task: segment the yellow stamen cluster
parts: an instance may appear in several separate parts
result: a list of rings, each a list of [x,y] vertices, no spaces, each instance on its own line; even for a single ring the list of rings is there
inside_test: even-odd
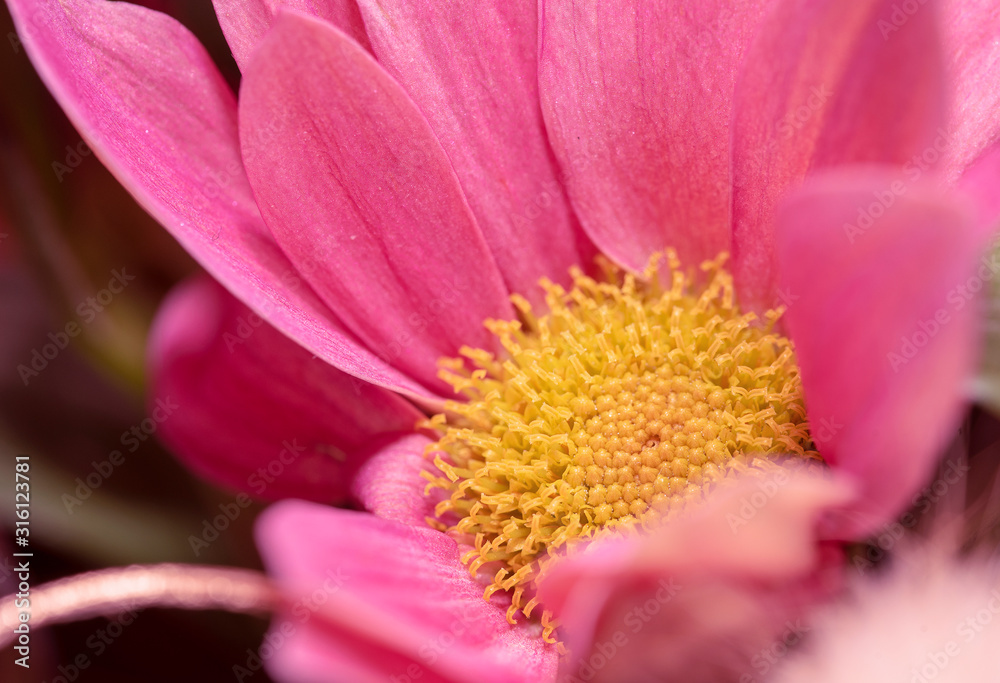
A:
[[[529,617],[537,605],[533,586],[542,560],[574,539],[591,538],[598,532],[628,532],[669,515],[731,473],[766,465],[762,454],[792,454],[817,459],[806,422],[798,370],[791,342],[773,330],[782,310],[767,311],[761,323],[753,313],[741,313],[734,301],[732,277],[724,268],[725,255],[701,265],[708,285],[696,287],[692,275],[682,271],[674,253],[667,253],[669,273],[659,273],[655,258],[641,280],[605,264],[608,281],[598,282],[574,270],[572,290],[544,280],[548,313],[536,318],[527,300],[513,296],[523,321],[486,321],[507,352],[501,358],[479,349],[462,348],[463,359],[444,361],[441,376],[469,401],[452,403],[429,423],[442,437],[427,450],[441,474],[432,478],[428,489],[443,488],[451,495],[437,505],[434,523],[473,548],[462,557],[474,575],[487,571],[494,576],[485,597],[499,590],[512,592],[507,618],[513,622],[519,610]],[[547,613],[541,614],[547,640],[554,627]]]

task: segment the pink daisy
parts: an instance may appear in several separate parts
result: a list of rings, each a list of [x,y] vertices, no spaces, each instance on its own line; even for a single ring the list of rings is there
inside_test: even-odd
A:
[[[679,613],[734,617],[691,628],[722,651],[736,632],[745,635],[765,605],[795,615],[799,599],[822,593],[832,555],[826,542],[863,537],[903,508],[931,468],[964,408],[963,385],[975,369],[978,330],[974,291],[993,273],[978,257],[998,213],[996,85],[1000,17],[988,2],[915,3],[912,12],[888,2],[724,2],[597,9],[568,3],[430,7],[357,1],[315,3],[216,0],[219,19],[243,73],[238,103],[197,40],[167,16],[125,3],[7,0],[36,67],[92,149],[222,286],[205,279],[186,284],[163,306],[151,346],[155,396],[170,396],[182,407],[163,429],[167,440],[197,472],[266,498],[314,500],[277,504],[260,523],[259,545],[289,607],[268,636],[269,667],[284,680],[554,681],[559,660],[548,618],[532,615],[540,561],[570,541],[662,513],[700,487],[762,464],[762,455],[819,453],[837,480],[791,477],[735,529],[730,519],[753,493],[745,479],[689,516],[571,557],[540,581],[543,609],[561,616],[575,666],[596,676],[662,676],[684,670],[687,681],[725,662],[690,665],[691,649],[653,657],[637,637],[617,647],[613,666],[596,667],[588,658],[621,596],[657,595],[662,578],[684,576],[689,597],[656,612],[656,626],[676,624]],[[640,281],[618,274],[605,284],[569,272],[581,264],[589,272],[596,248],[622,269],[640,274],[656,253],[673,249],[687,267],[730,252],[731,275],[718,261],[687,277],[683,267]],[[670,410],[675,440],[646,408]],[[451,412],[420,432],[422,413]],[[753,637],[773,638],[783,626],[770,622]],[[470,408],[444,402],[465,389]],[[439,360],[466,356],[439,377]],[[363,512],[317,504],[356,502]],[[427,476],[446,496],[426,496]]]

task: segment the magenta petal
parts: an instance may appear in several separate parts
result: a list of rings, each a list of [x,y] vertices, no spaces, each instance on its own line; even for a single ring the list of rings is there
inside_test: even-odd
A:
[[[737,90],[733,128],[734,152],[734,271],[744,304],[758,306],[772,305],[776,280],[773,223],[775,206],[787,190],[800,183],[808,170],[842,163],[867,162],[904,164],[933,143],[945,119],[943,64],[936,12],[933,7],[907,17],[905,29],[886,36],[884,25],[898,5],[897,0],[785,0],[762,24],[760,33],[749,51]]]
[[[1000,90],[997,86],[1000,81],[1000,10],[994,0],[946,0],[941,3],[946,64],[949,68],[949,82],[952,87],[952,112],[948,141],[950,149],[944,172],[949,180],[953,180],[969,165],[983,154],[986,148],[1000,140]]]
[[[629,1],[584,4],[561,0],[542,2],[539,77],[542,107],[553,148],[566,175],[569,192],[585,230],[604,252],[632,270],[642,270],[652,252],[675,246],[686,263],[697,263],[730,248],[730,122],[737,69],[768,0],[734,3],[717,0],[695,3],[642,3]]]
[[[41,76],[90,146],[145,209],[171,231],[180,243],[222,284],[285,333],[327,361],[356,376],[415,395],[430,396],[430,392],[383,362],[347,334],[328,308],[299,277],[262,222],[243,168],[236,131],[236,105],[233,95],[198,41],[176,21],[162,14],[123,2],[11,0],[8,4],[26,48]]]
[[[317,291],[361,339],[392,364],[431,387],[444,387],[436,377],[438,358],[455,355],[462,345],[493,349],[496,340],[483,328],[484,318],[509,318],[513,315],[503,283],[445,155],[412,101],[365,51],[328,24],[297,13],[282,11],[244,76],[240,98],[241,135],[248,172],[267,223],[285,252],[307,273]]]
[[[150,343],[152,395],[151,409],[159,405],[173,406],[169,417],[159,427],[163,439],[193,470],[226,486],[271,500],[291,496],[320,501],[341,502],[347,498],[353,474],[368,455],[373,440],[411,431],[422,416],[412,405],[397,395],[340,372],[310,354],[269,325],[208,278],[198,278],[176,289],[159,312]]]
[[[995,272],[989,263],[976,264],[988,234],[965,207],[931,189],[929,183],[909,184],[886,171],[856,168],[822,175],[791,197],[778,215],[778,244],[782,289],[789,303],[786,323],[796,347],[812,432],[823,457],[834,466],[858,477],[864,492],[854,525],[856,532],[870,531],[902,510],[931,471],[944,444],[953,437],[964,404],[964,387],[976,364],[978,343],[978,308],[973,296]]]
[[[359,471],[352,484],[352,493],[365,509],[379,517],[417,526],[426,526],[426,519],[434,517],[434,505],[441,497],[424,494],[429,481],[420,475],[424,472],[433,472],[434,468],[424,456],[425,447],[431,443],[431,439],[419,434],[413,434],[385,446],[372,456]]]
[[[551,152],[538,103],[537,56],[537,13],[534,2],[429,3],[417,0],[365,1],[359,2],[378,62],[404,87],[422,111],[448,155],[479,224],[509,288],[535,301],[544,300],[538,282],[543,275],[557,281],[569,281],[568,269],[590,255],[590,247],[571,210]]]
[[[326,585],[335,584],[334,597],[344,592],[375,615],[388,615],[398,631],[415,635],[424,672],[447,671],[450,675],[442,680],[531,682],[552,679],[556,664],[555,648],[545,645],[536,631],[528,626],[511,626],[505,621],[504,609],[483,600],[483,585],[472,579],[459,560],[455,543],[440,532],[381,519],[368,514],[297,502],[285,502],[271,507],[258,521],[257,542],[269,571],[292,594],[309,595]],[[377,658],[363,658],[338,639],[313,638],[314,657],[334,672],[346,663],[349,668],[379,672],[384,676],[407,674],[389,669]],[[285,665],[285,655],[278,651],[275,666],[280,671]],[[300,631],[313,632],[311,621]],[[369,612],[355,618],[368,620]],[[289,619],[294,624],[294,611]]]
[[[219,21],[239,68],[244,70],[253,50],[270,28],[280,7],[294,9],[324,19],[339,28],[355,40],[364,48],[370,50],[370,46],[356,0],[212,0]]]
[[[988,149],[968,167],[958,181],[958,187],[973,199],[978,213],[978,222],[987,230],[1000,223],[1000,140]]]
[[[594,681],[671,680],[700,681],[731,680],[726,674],[748,668],[752,655],[769,646],[788,620],[801,616],[803,606],[823,597],[839,585],[842,557],[820,546],[816,530],[824,514],[848,504],[855,496],[846,482],[820,479],[785,471],[764,478],[746,477],[732,486],[717,488],[700,507],[641,536],[593,543],[587,550],[556,565],[541,581],[540,598],[564,624],[562,632],[572,653],[571,673],[584,677],[589,669],[598,671]],[[671,676],[676,672],[684,672],[683,679]]]

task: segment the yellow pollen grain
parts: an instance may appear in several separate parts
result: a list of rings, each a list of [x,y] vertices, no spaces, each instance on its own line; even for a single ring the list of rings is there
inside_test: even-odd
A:
[[[607,281],[597,281],[574,269],[571,291],[543,279],[548,312],[537,316],[524,298],[511,297],[523,320],[485,322],[507,351],[501,358],[480,349],[462,348],[462,358],[443,362],[440,376],[469,400],[447,402],[444,412],[427,423],[442,436],[427,450],[440,474],[429,476],[429,489],[444,489],[449,496],[437,505],[434,523],[471,548],[462,558],[474,576],[486,571],[493,577],[485,596],[504,590],[512,596],[507,619],[513,623],[519,611],[529,617],[537,605],[533,584],[548,557],[565,550],[570,542],[604,533],[629,533],[670,515],[704,494],[714,483],[737,472],[776,466],[760,456],[790,454],[818,460],[809,433],[792,343],[774,330],[783,309],[766,311],[761,321],[752,313],[741,313],[734,299],[732,276],[724,269],[726,254],[701,265],[706,285],[696,286],[694,276],[681,270],[675,253],[666,253],[668,271],[661,274],[653,258],[641,281],[604,262]],[[543,610],[544,638],[553,640],[554,620]]]

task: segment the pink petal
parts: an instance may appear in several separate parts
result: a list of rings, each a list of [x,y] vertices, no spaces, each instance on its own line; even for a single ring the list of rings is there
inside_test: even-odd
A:
[[[9,6],[27,51],[48,86],[90,146],[147,211],[169,229],[181,244],[223,285],[278,328],[323,359],[358,377],[415,395],[431,396],[429,391],[386,364],[348,335],[327,307],[301,279],[262,223],[244,172],[237,141],[235,99],[200,44],[186,29],[165,15],[122,2],[10,0]]]
[[[586,231],[603,251],[632,270],[642,270],[652,252],[675,246],[686,263],[697,263],[730,247],[730,124],[736,72],[768,0],[740,3],[718,0],[696,3],[640,3],[629,1],[587,5],[561,0],[543,2],[539,70],[542,108],[554,150],[565,173],[570,196]]]
[[[771,646],[790,621],[802,616],[803,607],[831,593],[840,583],[836,561],[843,557],[817,544],[818,522],[825,513],[848,504],[855,496],[845,482],[808,477],[800,473],[783,471],[765,478],[749,477],[715,490],[700,507],[641,536],[592,544],[588,550],[557,565],[541,580],[540,593],[543,603],[559,617],[573,657],[570,671],[582,677],[592,668],[598,681],[649,680],[731,680],[724,675],[747,669],[753,655]]]
[[[422,111],[448,155],[486,239],[509,288],[535,301],[544,300],[538,282],[542,276],[568,282],[568,268],[592,257],[589,241],[582,233],[569,206],[546,135],[538,103],[537,56],[537,11],[534,3],[483,2],[472,4],[361,0],[360,5],[378,62],[404,87]]]
[[[988,230],[992,227],[996,227],[1000,219],[1000,141],[988,149],[968,167],[958,181],[958,187],[973,199],[977,210],[979,224]]]
[[[292,594],[308,595],[332,580],[367,610],[364,615],[388,615],[399,632],[418,635],[419,657],[426,671],[449,671],[455,681],[529,681],[552,680],[557,655],[529,625],[508,626],[502,608],[482,600],[483,585],[470,578],[464,566],[459,562],[456,545],[445,535],[426,527],[416,527],[377,518],[367,513],[346,511],[298,502],[284,502],[271,507],[258,521],[257,540],[269,572]],[[363,659],[337,639],[315,637],[311,643],[316,661],[324,661],[328,671],[339,671],[344,663],[361,670],[378,671],[384,676],[407,673],[383,668],[379,658]],[[285,656],[279,650],[274,665],[280,672]],[[303,630],[313,630],[310,622]]]
[[[321,586],[309,595],[299,598],[293,603],[301,616],[296,620],[295,611],[276,620],[260,648],[260,657],[272,678],[285,683],[379,683],[414,680],[410,674],[418,674],[421,683],[475,683],[479,680],[497,681],[494,671],[480,671],[473,656],[451,655],[440,666],[427,666],[421,656],[426,639],[421,631],[398,624],[391,617],[377,612],[362,602],[338,595],[329,596],[326,588]],[[323,602],[321,606],[311,607],[314,596]],[[308,623],[304,629],[299,620]]]
[[[772,305],[777,277],[773,225],[775,207],[782,196],[811,169],[849,162],[904,163],[932,143],[944,121],[943,64],[935,9],[913,13],[904,30],[886,35],[885,26],[899,0],[784,0],[768,18],[746,58],[746,64],[737,88],[734,125],[734,271],[744,304],[756,306]]]
[[[863,495],[856,519],[844,534],[867,532],[902,511],[933,467],[945,443],[954,436],[964,400],[964,386],[976,365],[978,340],[978,307],[972,297],[1000,268],[1000,263],[976,262],[988,236],[964,205],[931,189],[931,183],[907,183],[887,171],[871,168],[855,168],[821,175],[789,199],[778,215],[778,250],[782,272],[782,289],[790,304],[785,318],[798,355],[812,433],[825,460],[860,479]]]
[[[355,0],[212,0],[221,26],[237,63],[241,70],[245,69],[253,50],[270,28],[280,7],[294,9],[324,19],[340,29],[367,50],[371,49],[361,16]]]
[[[152,332],[150,348],[153,387],[151,408],[159,404],[177,406],[159,428],[163,439],[195,471],[222,484],[269,500],[292,496],[339,503],[347,498],[352,476],[366,458],[375,439],[411,431],[423,415],[401,397],[340,372],[311,355],[261,319],[208,278],[198,278],[176,289],[161,309]]]
[[[424,455],[425,447],[432,441],[424,435],[414,434],[387,445],[367,461],[353,480],[352,493],[365,509],[379,517],[416,526],[426,526],[426,519],[434,517],[434,507],[441,495],[433,496],[424,493],[429,481],[420,474],[434,469]]]
[[[265,219],[284,251],[306,271],[319,294],[367,345],[404,372],[430,386],[446,390],[436,375],[438,358],[456,355],[461,345],[492,349],[496,342],[482,325],[485,318],[512,318],[504,284],[463,197],[446,156],[411,100],[365,51],[327,23],[294,12],[282,11],[271,33],[262,42],[245,75],[240,98],[241,134],[247,168]],[[270,133],[278,143],[262,144],[262,137]]]
[[[991,145],[1000,140],[1000,119],[997,115],[1000,106],[1000,43],[1000,7],[992,0],[946,0],[941,3],[945,56],[949,70],[949,82],[952,87],[952,108],[949,137],[950,152],[943,171],[949,180],[953,180]]]

